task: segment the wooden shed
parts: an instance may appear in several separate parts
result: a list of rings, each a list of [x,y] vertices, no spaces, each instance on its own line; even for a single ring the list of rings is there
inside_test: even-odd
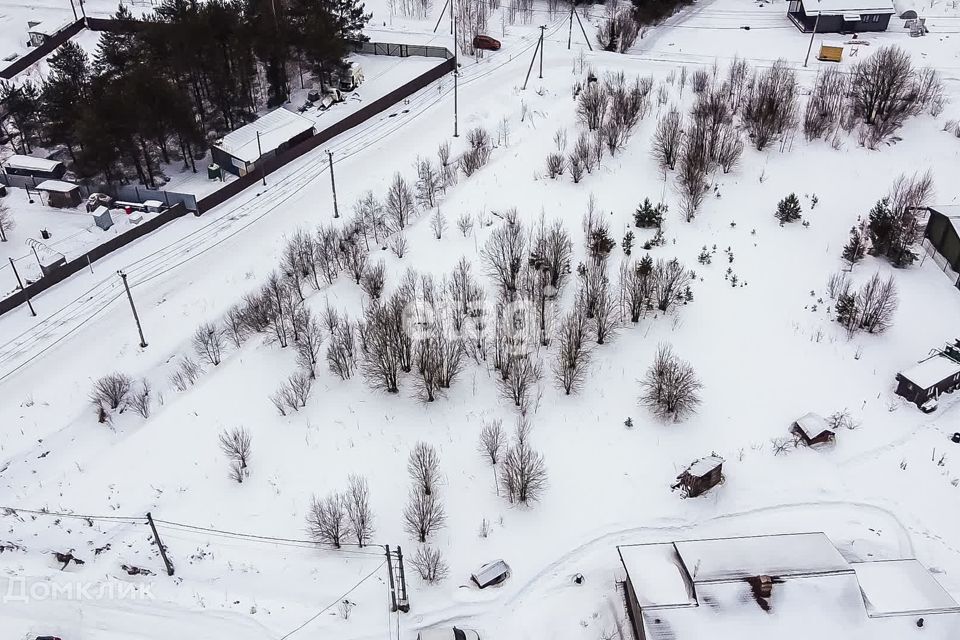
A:
[[[62,208],[72,208],[81,205],[82,198],[79,185],[58,180],[46,180],[37,185],[36,189],[46,194],[48,206]]]
[[[804,444],[808,446],[814,446],[830,444],[835,442],[835,433],[830,429],[825,418],[816,413],[811,412],[802,416],[793,422],[790,431]]]
[[[677,482],[674,487],[680,487],[687,497],[695,497],[702,494],[723,481],[722,467],[724,460],[715,454],[708,456],[695,461],[681,474],[677,478]]]
[[[939,396],[944,393],[948,393],[960,388],[960,338],[953,344],[948,346],[941,352],[897,374],[896,379],[898,383],[896,393],[917,405],[921,409],[928,412],[935,410]]]

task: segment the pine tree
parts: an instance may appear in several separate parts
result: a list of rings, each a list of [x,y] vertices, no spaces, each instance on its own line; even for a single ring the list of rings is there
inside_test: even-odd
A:
[[[72,158],[76,161],[75,148],[79,142],[77,128],[81,112],[87,100],[91,78],[89,61],[85,52],[78,44],[71,40],[60,47],[48,60],[50,70],[41,90],[40,101],[43,117],[44,133],[49,142],[66,146]]]
[[[889,206],[889,200],[885,197],[877,202],[868,214],[868,227],[871,249],[871,254],[881,256],[888,255],[897,243],[898,228],[892,212]]]
[[[39,92],[36,85],[31,80],[26,80],[18,84],[14,84],[6,81],[0,82],[0,111],[12,120],[19,134],[20,146],[20,151],[24,153],[30,153],[40,128],[39,111]]]
[[[634,235],[632,231],[627,231],[623,239],[622,243],[622,247],[623,251],[626,256],[630,256],[632,249],[634,241]]]
[[[866,250],[866,238],[863,229],[861,225],[854,225],[850,231],[850,237],[848,242],[843,249],[842,258],[849,263],[851,268],[864,257]]]
[[[659,203],[655,206],[650,202],[649,198],[645,198],[643,203],[637,209],[634,215],[635,226],[639,228],[648,228],[659,227],[663,224],[664,215],[667,210],[667,204]]]
[[[801,206],[798,198],[793,192],[779,202],[777,208],[775,215],[782,225],[786,223],[795,221],[801,219]]]
[[[855,294],[847,293],[843,293],[838,298],[835,308],[837,321],[851,332],[856,329],[860,319],[860,311],[856,299]]]

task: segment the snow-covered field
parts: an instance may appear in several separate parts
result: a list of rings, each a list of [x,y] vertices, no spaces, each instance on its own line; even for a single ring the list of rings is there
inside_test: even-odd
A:
[[[337,156],[337,197],[345,214],[367,189],[382,197],[395,170],[413,181],[416,156],[432,157],[445,139],[459,155],[471,127],[485,126],[497,141],[489,164],[448,191],[440,205],[450,225],[436,240],[425,210],[406,233],[410,247],[402,259],[376,248],[372,259],[386,262],[388,291],[408,268],[442,277],[464,256],[481,275],[480,250],[500,220],[491,214],[516,206],[524,224],[560,220],[574,239],[574,265],[585,257],[580,225],[591,194],[617,240],[631,227],[633,210],[644,197],[667,202],[666,243],[649,251],[654,258],[675,258],[696,271],[692,302],[666,314],[651,313],[597,349],[583,391],[567,397],[554,386],[549,370],[554,347],[543,349],[544,378],[534,398],[531,442],[544,456],[550,480],[540,502],[523,508],[498,497],[492,468],[476,450],[482,421],[499,418],[511,429],[517,412],[499,396],[492,369],[470,362],[446,394],[428,405],[415,398],[412,373],[402,379],[399,395],[371,391],[360,374],[343,382],[321,363],[307,408],[282,418],[267,398],[296,367],[295,354],[255,335],[181,393],[168,380],[200,322],[216,321],[245,294],[258,289],[278,263],[283,245],[297,229],[335,222],[322,149],[291,164],[268,183],[207,214],[168,225],[35,299],[38,319],[21,307],[0,320],[0,505],[98,516],[87,520],[20,512],[0,516],[0,542],[18,545],[0,556],[0,594],[45,581],[75,589],[92,584],[96,598],[44,598],[50,587],[33,587],[34,598],[3,603],[3,628],[13,639],[48,633],[65,638],[280,638],[309,621],[294,637],[411,639],[424,626],[453,623],[480,630],[485,638],[599,639],[623,618],[616,544],[685,538],[795,531],[825,531],[848,559],[916,557],[932,569],[947,591],[960,598],[960,447],[948,439],[960,426],[960,401],[945,395],[936,413],[925,415],[893,394],[894,374],[960,332],[960,294],[930,259],[902,271],[869,257],[852,272],[857,283],[877,271],[894,275],[901,296],[894,325],[884,334],[847,336],[828,313],[827,278],[842,267],[840,252],[850,228],[904,171],[932,170],[939,203],[956,203],[960,143],[940,129],[960,103],[956,36],[912,39],[898,29],[873,37],[857,56],[893,41],[942,71],[950,103],[940,118],[924,115],[906,122],[898,142],[870,152],[847,135],[839,150],[797,134],[760,152],[748,146],[736,170],[714,176],[711,191],[694,221],[683,221],[671,181],[665,182],[649,152],[658,106],[641,121],[624,149],[579,183],[546,177],[544,160],[561,128],[573,144],[579,130],[570,88],[581,77],[581,45],[566,51],[566,21],[548,21],[543,81],[535,68],[526,92],[520,90],[537,33],[536,25],[508,28],[502,51],[463,65],[459,92],[460,138],[453,139],[450,79],[412,96],[406,112],[371,122],[330,143]],[[411,613],[389,615],[383,547],[320,551],[303,543],[310,498],[345,488],[349,473],[368,478],[377,544],[400,545],[409,559],[418,546],[403,530],[407,456],[418,440],[437,447],[447,525],[430,540],[449,562],[450,576],[438,585],[425,585],[407,563]],[[667,81],[683,65],[725,65],[737,54],[763,66],[781,55],[801,69],[808,39],[785,21],[782,2],[761,8],[743,0],[712,0],[651,31],[627,55],[583,52],[586,67]],[[661,341],[693,364],[704,386],[698,413],[680,424],[660,422],[638,404],[639,382]],[[151,382],[154,405],[148,420],[128,411],[102,426],[87,399],[93,380],[116,370]],[[861,426],[840,432],[835,448],[774,455],[770,439],[786,436],[790,423],[808,410],[827,414],[847,408]],[[725,458],[725,482],[702,497],[684,500],[669,487],[686,464],[713,451]],[[220,431],[241,425],[252,434],[251,476],[240,485],[230,480],[217,440]],[[367,297],[345,273],[305,301],[318,314],[327,303],[357,319]],[[495,557],[509,561],[514,573],[502,588],[480,591],[468,586],[470,572]],[[779,199],[796,191],[809,225],[779,225],[772,214]],[[151,511],[177,570],[169,579],[140,517]],[[119,279],[107,273],[126,270],[149,347],[142,348]],[[743,15],[758,24],[770,29],[720,28],[720,16]],[[462,236],[453,221],[464,212],[491,221]],[[71,551],[86,563],[63,571],[51,553]],[[129,577],[122,564],[148,568],[157,575]],[[808,87],[821,63],[813,61],[799,79]],[[696,262],[701,249],[717,245],[710,265]],[[337,612],[344,598],[356,604],[347,620]],[[691,104],[673,82],[670,101]],[[610,259],[613,275],[624,254],[618,245]],[[428,20],[403,29],[430,33]],[[633,228],[640,246],[653,233]],[[117,585],[140,585],[141,592],[123,592]],[[505,119],[508,141],[495,134]]]

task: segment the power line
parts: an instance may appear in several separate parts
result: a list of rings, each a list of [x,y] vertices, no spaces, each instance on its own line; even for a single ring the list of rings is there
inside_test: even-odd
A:
[[[281,637],[280,640],[286,640],[290,637],[298,632],[315,620],[321,615],[346,598],[351,593],[355,590],[378,571],[386,564],[386,559],[373,570],[347,591],[303,623],[298,627]]]
[[[129,524],[138,523],[146,523],[146,517],[128,516],[113,516],[89,515],[61,512],[55,512],[6,506],[0,506],[0,510],[12,512],[13,514],[22,513],[55,517],[79,519],[93,521],[116,522],[124,522]]]
[[[182,531],[188,531],[256,541],[271,543],[288,543],[309,545],[313,548],[322,547],[330,548],[330,545],[323,545],[311,540],[296,539],[229,531],[168,521],[154,518],[155,523],[172,527],[177,527]],[[349,550],[345,551],[341,549],[337,551],[348,553],[381,557],[380,552],[373,552]],[[373,543],[362,546],[356,543],[341,542],[341,546],[354,547],[362,549],[368,546],[373,547],[380,546]]]

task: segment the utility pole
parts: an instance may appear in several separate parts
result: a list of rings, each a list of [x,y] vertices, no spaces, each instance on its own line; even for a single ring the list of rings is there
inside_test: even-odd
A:
[[[571,1],[571,6],[569,18],[568,35],[568,50],[572,49],[571,48],[572,36],[572,27],[574,11],[574,6],[575,6],[573,1]]]
[[[398,609],[396,591],[394,581],[392,558],[389,545],[385,545],[388,571],[388,578],[391,601],[391,612],[396,612]]]
[[[810,42],[809,40],[808,48],[803,66],[807,68],[809,58],[812,48],[814,40],[815,35],[817,32],[820,18],[822,10],[818,6],[818,11],[813,29],[811,33]]]
[[[126,274],[122,270],[117,272],[123,282],[138,330],[140,337],[140,348],[146,348],[148,345],[145,340],[140,321],[134,303],[127,280]]]
[[[399,573],[400,589],[400,596],[398,604],[399,610],[403,612],[409,612],[409,604],[405,579],[402,551],[398,544],[397,551],[397,557]]]
[[[22,281],[17,271],[12,257],[9,257],[10,264],[14,274],[15,274],[18,284],[19,288],[24,292],[24,297],[32,315],[34,317],[37,315],[33,307],[28,293],[22,282]]]
[[[576,18],[579,26],[587,44],[590,51],[593,51],[591,42],[589,37],[586,32],[582,22],[579,16],[579,14],[574,5],[573,10],[573,14]]]
[[[536,60],[538,51],[542,46],[543,35],[543,31],[541,31],[541,35],[534,50],[533,54],[525,79],[522,90],[525,90],[528,82],[529,76],[532,70],[533,65]]]
[[[328,150],[326,152],[328,156],[329,167],[331,179],[333,201],[334,211],[334,218],[339,218],[337,199],[336,192],[334,170],[333,166],[332,151]]]
[[[541,25],[540,28],[541,32],[540,39],[540,48],[539,46],[540,54],[539,77],[541,80],[543,77],[543,59],[544,39],[544,35],[546,27],[545,25]]]
[[[174,576],[174,568],[168,557],[164,546],[160,538],[150,512],[145,515],[152,530],[153,535],[162,559],[165,565],[168,576]]]
[[[458,137],[458,80],[459,74],[458,47],[456,23],[456,18],[453,9],[453,2],[450,0],[451,4],[451,12],[453,39],[454,59],[454,129],[453,137]]]
[[[260,139],[260,134],[257,130],[256,134],[258,149],[258,164],[260,164],[261,171],[262,175],[262,182],[263,186],[266,186],[265,173],[265,169],[263,165],[262,158],[262,151]]]
[[[75,6],[73,0],[70,0],[71,8],[73,12],[75,22],[78,18],[78,17]]]

